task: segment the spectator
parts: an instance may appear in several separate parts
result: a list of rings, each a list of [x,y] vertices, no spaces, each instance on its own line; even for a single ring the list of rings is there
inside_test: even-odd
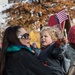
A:
[[[40,50],[35,42],[31,45],[33,46],[33,50],[35,51],[37,57],[40,53]]]
[[[68,48],[70,51],[71,63],[71,65],[68,75],[75,75],[75,26],[71,27],[68,33],[68,38],[69,44]]]
[[[39,60],[44,63],[44,65],[49,67],[53,69],[54,71],[55,69],[55,73],[58,75],[62,75],[67,73],[70,65],[70,59],[68,59],[66,58],[68,62],[67,64],[68,64],[67,68],[66,66],[61,66],[65,64],[63,63],[64,61],[63,62],[65,50],[64,49],[64,44],[63,46],[64,42],[63,40],[63,43],[60,39],[59,41],[59,36],[63,36],[59,34],[62,34],[59,32],[61,32],[58,28],[54,27],[49,28],[51,27],[43,27],[41,31],[41,44],[42,48],[41,46],[42,51],[38,57]],[[66,71],[65,69],[66,67]]]
[[[2,53],[0,61],[0,75],[53,75],[51,72],[55,73],[50,69],[51,68],[45,67],[40,61],[39,62],[35,56],[34,58],[34,53],[32,51],[30,47],[30,37],[28,33],[25,29],[20,26],[11,26],[7,28],[4,33],[2,45]]]

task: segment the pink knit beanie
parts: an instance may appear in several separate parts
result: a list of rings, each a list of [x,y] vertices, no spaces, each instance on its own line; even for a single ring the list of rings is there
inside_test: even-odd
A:
[[[71,43],[75,44],[75,26],[72,26],[69,31],[68,34],[68,41]]]

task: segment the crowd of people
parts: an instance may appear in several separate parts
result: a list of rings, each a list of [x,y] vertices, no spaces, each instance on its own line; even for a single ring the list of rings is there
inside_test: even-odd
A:
[[[55,27],[54,28],[46,26],[45,28],[45,26],[41,29],[40,34],[40,42],[41,48],[39,49],[35,41],[31,46],[30,41],[31,39],[29,33],[21,26],[9,26],[9,27],[5,29],[3,36],[2,43],[2,47],[0,51],[1,51],[0,54],[1,52],[0,59],[0,75],[74,75],[75,73],[75,68],[74,70],[75,62],[74,64],[75,58],[75,26],[72,26],[69,31],[68,33],[68,37],[66,39],[65,35],[64,37],[60,29]]]

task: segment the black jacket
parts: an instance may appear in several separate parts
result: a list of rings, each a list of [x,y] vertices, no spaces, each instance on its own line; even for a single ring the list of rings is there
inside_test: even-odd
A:
[[[42,51],[38,57],[39,60],[45,64],[47,64],[47,67],[51,68],[56,71],[53,71],[56,73],[54,74],[60,75],[64,75],[63,72],[61,65],[62,55],[59,54],[62,52],[62,49],[60,49],[56,48],[56,42],[54,43],[46,48],[46,49]]]
[[[26,49],[22,49],[16,52],[7,52],[6,56],[6,60],[3,72],[3,75],[57,75],[59,74],[55,74],[54,71],[53,72],[50,68],[46,67],[39,61],[38,60],[36,57],[33,56],[35,55],[28,50]]]

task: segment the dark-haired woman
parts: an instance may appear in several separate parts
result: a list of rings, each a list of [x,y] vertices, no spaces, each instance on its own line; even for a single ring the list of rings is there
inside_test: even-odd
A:
[[[35,57],[34,58],[34,54],[30,47],[30,37],[28,33],[25,29],[20,26],[11,26],[7,28],[4,33],[2,45],[2,53],[0,61],[0,73],[1,73],[0,75],[54,75],[54,73],[50,68],[46,67]]]

